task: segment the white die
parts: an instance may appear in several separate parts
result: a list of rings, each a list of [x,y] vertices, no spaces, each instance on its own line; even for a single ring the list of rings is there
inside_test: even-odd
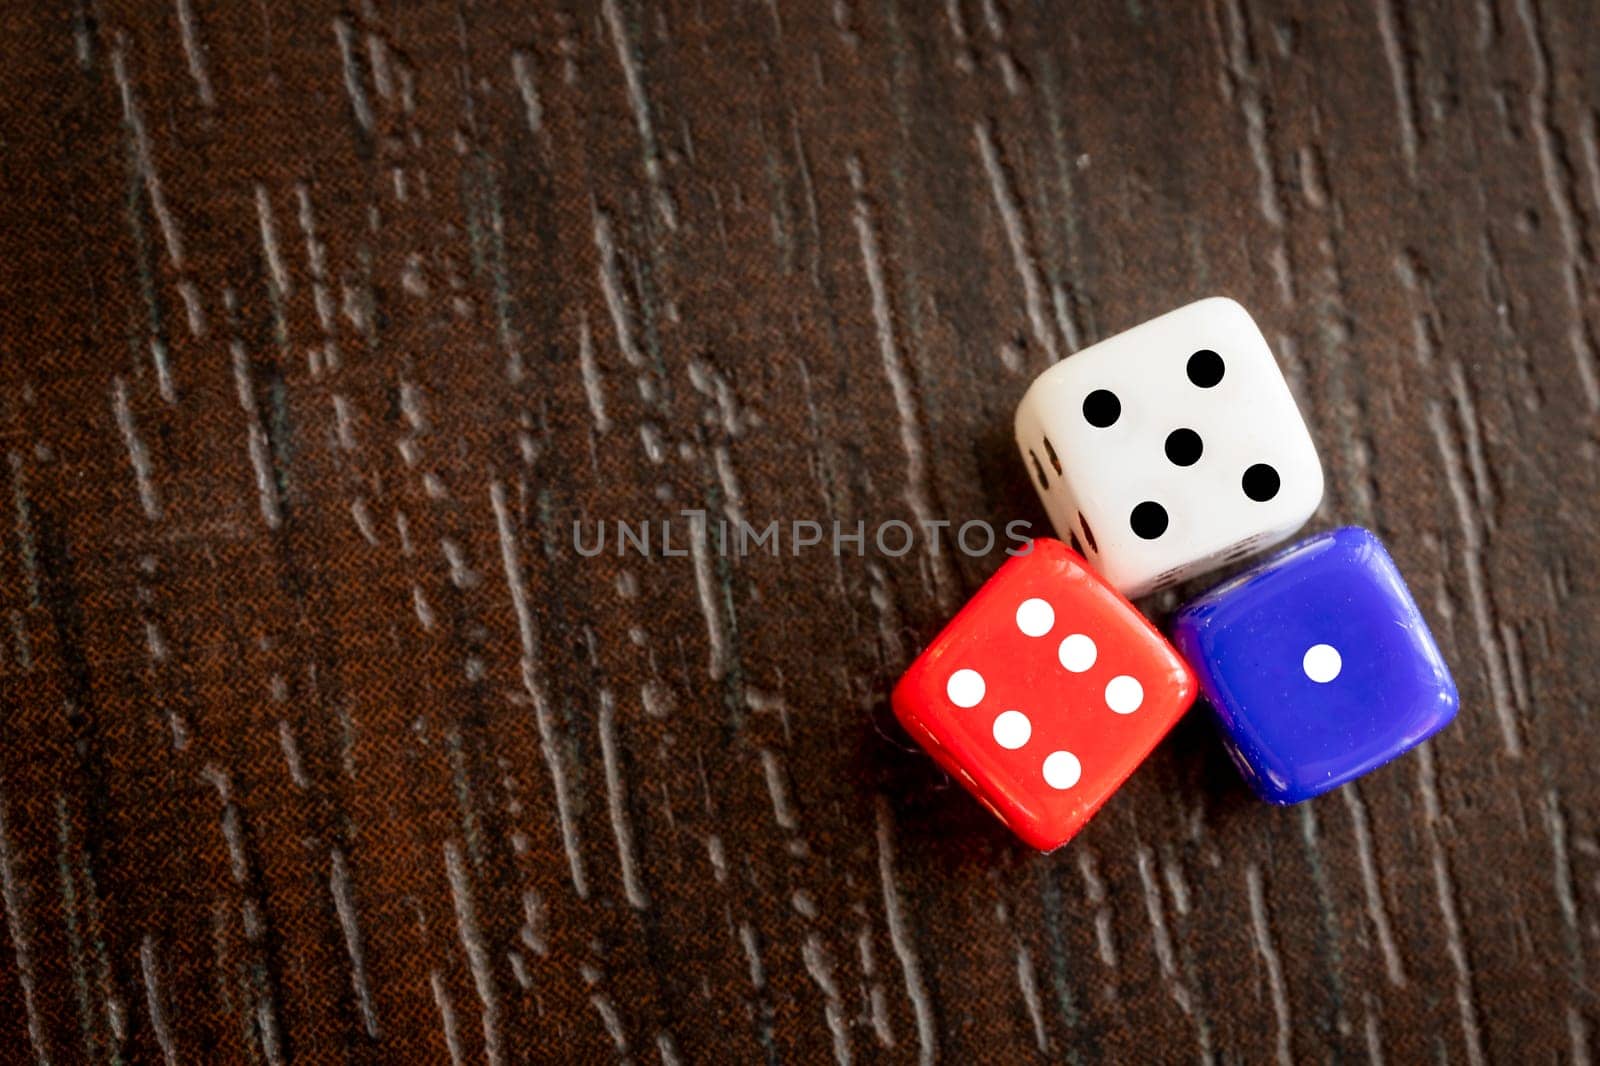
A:
[[[1110,583],[1131,598],[1168,586],[1284,540],[1302,526],[1320,503],[1324,486],[1321,466],[1304,420],[1258,326],[1238,302],[1218,297],[1192,303],[1082,350],[1038,376],[1016,409],[1015,428],[1019,450],[1059,537],[1072,543]]]

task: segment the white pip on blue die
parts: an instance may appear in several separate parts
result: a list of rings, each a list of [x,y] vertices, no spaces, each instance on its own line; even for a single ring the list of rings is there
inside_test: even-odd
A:
[[[1300,411],[1260,329],[1241,304],[1217,296],[1189,304],[1080,351],[1036,377],[1018,406],[1014,427],[1020,452],[1059,537],[1070,542],[1120,593],[1136,597],[1182,581],[1287,539],[1305,523],[1321,501],[1324,484],[1320,461]]]

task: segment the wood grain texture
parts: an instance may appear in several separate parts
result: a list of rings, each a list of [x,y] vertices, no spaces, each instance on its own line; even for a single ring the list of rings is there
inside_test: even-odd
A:
[[[1600,21],[1587,0],[1241,0],[1028,4],[1011,0],[329,5],[83,0],[8,10],[0,132],[0,602],[1,1043],[6,1061],[241,1062],[1593,1061],[1600,1034],[1600,785],[1597,781],[1600,447]],[[1202,713],[1190,716],[1071,847],[1029,854],[907,742],[886,710],[889,685],[1002,556],[967,557],[949,534],[910,553],[727,557],[715,549],[716,522],[1044,521],[1009,441],[1010,412],[1030,377],[1084,344],[1213,292],[1250,306],[1279,354],[1326,459],[1329,495],[1314,525],[1366,523],[1388,541],[1458,674],[1462,715],[1425,749],[1315,803],[1279,811],[1248,798]],[[677,556],[581,558],[572,525],[674,519]]]

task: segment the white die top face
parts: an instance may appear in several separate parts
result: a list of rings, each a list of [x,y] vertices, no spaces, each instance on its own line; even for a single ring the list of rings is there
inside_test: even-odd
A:
[[[1089,562],[1126,596],[1138,596],[1279,543],[1300,528],[1321,502],[1323,472],[1304,420],[1259,328],[1242,306],[1228,298],[1211,298],[1187,305],[1076,353],[1037,377],[1019,405],[1014,426],[1022,458],[1059,536],[1079,547]]]

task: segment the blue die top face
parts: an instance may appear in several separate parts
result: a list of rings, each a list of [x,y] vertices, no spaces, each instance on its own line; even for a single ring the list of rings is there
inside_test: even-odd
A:
[[[1257,794],[1275,803],[1294,803],[1338,787],[1414,747],[1449,722],[1458,709],[1458,692],[1428,627],[1388,553],[1372,533],[1349,527],[1311,537],[1186,605],[1173,619],[1173,641],[1189,662],[1223,726],[1230,753]]]

